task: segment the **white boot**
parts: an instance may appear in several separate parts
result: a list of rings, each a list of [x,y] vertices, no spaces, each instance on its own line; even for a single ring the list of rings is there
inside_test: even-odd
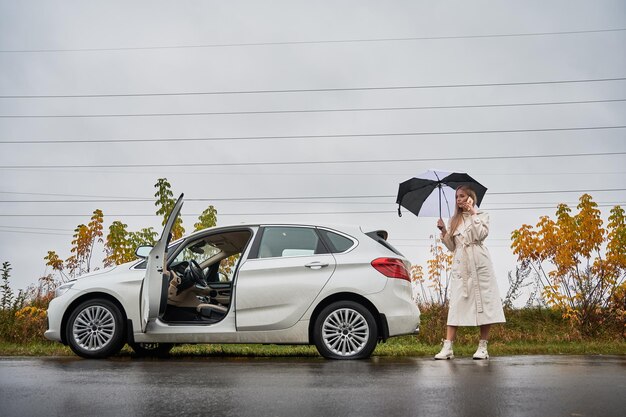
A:
[[[449,340],[444,340],[442,349],[439,353],[435,355],[434,359],[439,360],[448,359],[452,359],[454,358],[453,351],[453,342]]]
[[[477,350],[473,355],[473,359],[479,360],[484,359],[489,359],[489,356],[487,348],[488,341],[486,340],[480,340],[479,343]]]

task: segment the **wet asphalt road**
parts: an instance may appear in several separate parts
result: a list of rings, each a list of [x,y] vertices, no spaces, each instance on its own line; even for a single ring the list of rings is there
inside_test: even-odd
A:
[[[626,356],[565,357],[561,356],[495,357],[488,361],[474,361],[464,358],[447,361],[436,361],[425,358],[375,358],[365,361],[329,361],[321,359],[227,359],[205,358],[158,360],[119,358],[108,360],[85,360],[77,358],[0,358],[0,416],[172,416],[195,415],[230,416],[383,416],[387,417],[402,416],[626,416]]]

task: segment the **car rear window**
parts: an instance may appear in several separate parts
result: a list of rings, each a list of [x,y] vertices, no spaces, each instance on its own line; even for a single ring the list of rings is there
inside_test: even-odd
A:
[[[372,231],[374,232],[369,232],[365,234],[389,250],[398,255],[404,257],[404,255],[395,248],[384,239],[379,231]]]
[[[320,233],[329,247],[332,254],[333,253],[341,253],[346,251],[353,247],[355,243],[352,239],[330,231],[321,229],[317,229]]]

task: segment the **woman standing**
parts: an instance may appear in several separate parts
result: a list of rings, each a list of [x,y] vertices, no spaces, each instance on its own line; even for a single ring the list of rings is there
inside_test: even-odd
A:
[[[454,252],[450,286],[451,290],[447,323],[447,333],[442,350],[436,355],[435,359],[453,359],[453,344],[458,326],[480,326],[480,339],[477,351],[473,354],[473,359],[489,359],[487,346],[491,324],[505,322],[505,319],[496,279],[488,250],[483,244],[489,232],[489,217],[485,212],[475,209],[476,194],[468,185],[462,185],[456,189],[456,209],[447,229],[442,219],[438,219],[437,226],[441,232],[441,239],[448,249]]]

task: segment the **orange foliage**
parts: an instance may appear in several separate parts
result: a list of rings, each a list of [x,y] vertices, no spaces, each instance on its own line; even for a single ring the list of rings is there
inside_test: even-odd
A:
[[[16,300],[9,306],[5,306],[0,312],[0,340],[15,342],[28,342],[38,340],[45,340],[43,335],[47,327],[47,316],[46,311],[49,303],[53,297],[56,283],[51,274],[40,278],[37,285],[30,286],[25,292],[21,291]]]
[[[526,224],[512,232],[512,249],[522,264],[529,264],[544,280],[543,295],[547,303],[563,310],[563,316],[578,324],[585,333],[593,333],[608,320],[620,320],[626,322],[624,311],[626,288],[625,278],[626,274],[626,231],[624,211],[620,206],[612,208],[607,229],[604,229],[600,211],[590,195],[584,194],[579,201],[577,214],[572,215],[572,211],[566,204],[559,204],[556,213],[556,221],[546,216],[541,217],[535,228]],[[546,264],[551,265],[551,269],[547,272],[543,269]]]
[[[431,287],[434,289],[440,304],[447,304],[449,298],[448,295],[448,290],[450,274],[452,265],[453,255],[444,249],[439,239],[435,238],[434,243],[431,244],[430,251],[433,257],[427,261],[428,271],[428,277],[431,282]]]
[[[48,251],[48,255],[43,259],[47,260],[46,265],[50,266],[61,275],[61,281],[65,281],[69,278],[74,278],[79,275],[89,272],[94,244],[97,242],[103,242],[103,212],[97,208],[94,212],[88,225],[78,225],[73,236],[71,252],[73,254],[63,262],[55,251]],[[66,275],[65,269],[68,271]]]

